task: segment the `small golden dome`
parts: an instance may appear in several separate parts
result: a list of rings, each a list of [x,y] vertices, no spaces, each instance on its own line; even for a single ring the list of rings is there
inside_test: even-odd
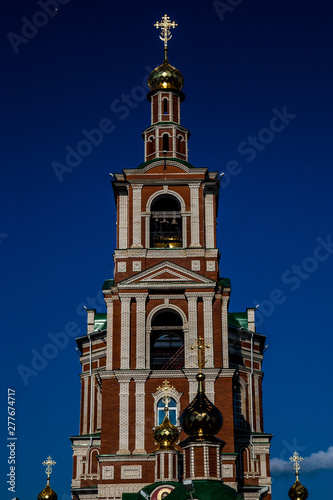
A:
[[[220,411],[205,395],[203,387],[203,381],[205,378],[204,374],[199,373],[196,377],[199,383],[197,394],[193,400],[183,412],[180,418],[180,424],[185,433],[190,436],[202,438],[216,435],[222,427],[223,423],[223,419]]]
[[[152,91],[160,89],[171,89],[181,91],[184,85],[184,79],[180,71],[174,67],[170,65],[167,57],[167,53],[165,49],[165,58],[162,64],[158,67],[153,70],[148,79],[148,83],[149,87]]]
[[[308,492],[306,488],[302,485],[298,479],[297,478],[294,484],[289,490],[288,495],[291,500],[306,500],[308,497]]]
[[[175,445],[179,438],[180,433],[177,427],[172,424],[166,414],[162,423],[155,429],[154,434],[154,438],[159,444],[159,448],[156,450],[175,450],[174,444]]]
[[[37,500],[57,500],[57,495],[52,489],[49,484],[49,481],[48,481],[46,486],[39,494],[37,498]]]

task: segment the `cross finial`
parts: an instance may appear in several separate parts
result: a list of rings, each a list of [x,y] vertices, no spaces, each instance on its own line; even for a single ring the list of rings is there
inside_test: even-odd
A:
[[[158,387],[158,390],[161,390],[164,394],[162,398],[163,403],[164,401],[165,407],[166,408],[168,408],[168,405],[171,399],[170,396],[170,392],[173,387],[172,387],[167,379],[165,379],[162,385]]]
[[[296,478],[298,478],[298,472],[300,469],[300,462],[304,459],[295,451],[293,455],[288,459],[292,462],[293,462],[293,466],[295,470],[296,474]]]
[[[45,471],[49,480],[49,477],[52,472],[52,466],[56,464],[56,462],[52,460],[51,456],[50,456],[41,464],[43,465],[47,468],[46,469]]]
[[[172,23],[169,17],[165,14],[162,18],[161,22],[157,22],[153,25],[157,28],[161,29],[160,39],[165,42],[164,43],[164,49],[167,49],[167,44],[168,40],[170,40],[172,36],[170,28],[174,28],[178,25],[173,21]]]
[[[195,350],[197,351],[197,355],[198,361],[197,361],[199,369],[199,373],[203,372],[202,371],[203,366],[204,367],[206,363],[205,356],[205,350],[210,348],[211,346],[207,343],[205,343],[203,337],[198,337],[200,338],[196,339],[195,344],[190,347],[191,350]]]

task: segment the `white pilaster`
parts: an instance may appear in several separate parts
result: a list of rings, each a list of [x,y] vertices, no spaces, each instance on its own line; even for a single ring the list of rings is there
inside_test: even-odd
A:
[[[224,369],[229,368],[229,354],[228,331],[228,306],[229,296],[222,296],[221,321],[222,323],[222,353],[223,367]]]
[[[211,347],[205,351],[206,363],[205,367],[210,368],[214,367],[214,349],[213,326],[213,312],[212,305],[213,297],[214,293],[213,293],[203,297],[203,304],[204,326],[204,335],[205,343],[208,343]]]
[[[107,307],[107,334],[106,357],[106,370],[112,370],[113,368],[112,360],[113,334],[113,299],[109,298],[105,298],[105,302]]]
[[[205,192],[205,233],[206,245],[205,243],[206,248],[215,248],[214,233],[214,196],[213,191],[210,189]]]
[[[196,183],[191,185],[190,186],[190,197],[191,219],[191,242],[190,247],[201,247],[200,243],[199,210],[199,191],[200,183]]]
[[[128,246],[128,193],[126,187],[126,190],[119,192],[119,205],[118,228],[118,233],[119,237],[118,246],[119,249],[126,249]]]
[[[133,196],[133,220],[132,224],[133,236],[133,242],[132,247],[138,248],[142,248],[141,235],[141,200],[142,184],[132,184]]]
[[[119,384],[120,388],[119,399],[119,450],[116,454],[130,454],[129,447],[129,385],[129,381],[119,379]]]
[[[146,333],[145,329],[146,323],[146,302],[147,294],[135,294],[136,304],[136,369],[145,369],[146,365]]]
[[[120,369],[130,369],[130,308],[131,296],[119,294],[121,301],[121,352]]]
[[[135,447],[134,454],[146,454],[145,447],[145,382],[148,376],[148,373],[136,375],[135,386],[136,387],[135,398],[136,405],[135,406]]]
[[[196,355],[194,350],[190,350],[190,347],[195,344],[198,335],[197,332],[198,327],[197,322],[197,296],[190,293],[186,294],[188,303],[188,342],[184,344],[185,352],[185,368],[192,368],[196,367]]]

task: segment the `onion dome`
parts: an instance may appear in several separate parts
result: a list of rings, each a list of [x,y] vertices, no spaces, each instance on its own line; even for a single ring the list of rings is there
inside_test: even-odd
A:
[[[152,91],[160,89],[170,89],[174,90],[181,91],[184,85],[184,79],[180,71],[174,67],[170,65],[167,55],[167,49],[165,49],[165,57],[163,63],[158,67],[153,70],[148,79],[148,83],[149,87]]]
[[[163,422],[155,429],[154,434],[154,439],[159,443],[159,447],[156,451],[163,450],[175,450],[174,444],[175,445],[179,438],[180,433],[177,427],[172,424],[169,419],[166,412]]]
[[[306,500],[308,497],[308,492],[306,488],[302,485],[298,479],[297,478],[294,484],[289,490],[288,495],[291,500]]]
[[[57,495],[52,489],[49,484],[49,478],[48,478],[46,487],[40,492],[37,498],[37,500],[57,500]]]
[[[180,417],[180,423],[182,428],[188,436],[202,438],[216,435],[222,427],[223,423],[223,419],[220,411],[206,396],[204,392],[203,383],[205,376],[203,373],[199,373],[196,377],[198,381],[198,390],[197,394],[191,403],[185,409]]]

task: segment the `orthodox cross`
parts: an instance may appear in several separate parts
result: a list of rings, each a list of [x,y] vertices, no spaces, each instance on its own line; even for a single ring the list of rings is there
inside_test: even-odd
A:
[[[160,39],[165,42],[164,43],[164,48],[167,49],[167,43],[172,37],[171,31],[170,28],[174,28],[178,25],[173,21],[172,23],[169,17],[165,14],[162,18],[161,22],[157,22],[153,25],[157,28],[161,29]]]
[[[304,459],[300,456],[299,456],[297,452],[295,451],[293,455],[288,459],[292,462],[293,462],[293,466],[295,470],[296,474],[296,478],[298,478],[298,472],[300,469],[300,462]]]
[[[164,394],[162,398],[162,402],[163,401],[165,405],[165,409],[169,408],[168,407],[168,405],[171,399],[170,396],[170,392],[173,387],[169,385],[171,384],[169,382],[167,379],[163,381],[162,387],[160,386],[157,388],[162,391]]]
[[[195,344],[190,347],[190,349],[194,351],[195,349],[197,352],[197,357],[198,361],[197,361],[199,369],[199,373],[202,373],[202,370],[206,363],[205,356],[205,350],[210,348],[211,346],[207,343],[205,343],[203,337],[198,337],[200,338],[196,339]]]
[[[42,463],[46,468],[46,470],[45,471],[48,477],[49,479],[49,477],[52,472],[52,466],[56,464],[56,462],[52,460],[51,456],[47,457],[47,460]]]

